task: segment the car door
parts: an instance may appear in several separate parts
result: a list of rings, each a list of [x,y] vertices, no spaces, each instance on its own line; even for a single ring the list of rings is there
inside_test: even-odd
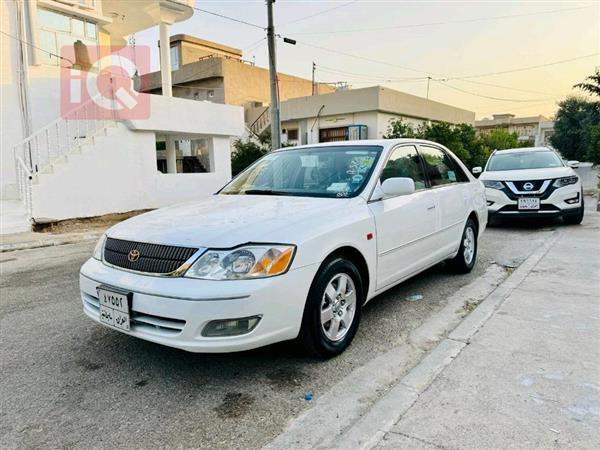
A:
[[[436,238],[437,254],[438,258],[443,258],[455,252],[459,245],[465,223],[469,213],[469,179],[460,166],[449,153],[437,147],[421,144],[419,148],[425,167],[425,171],[433,193],[436,197],[439,214],[440,226]]]
[[[416,189],[414,193],[370,202],[369,207],[375,219],[377,244],[377,289],[381,289],[408,277],[429,265],[431,255],[435,250],[433,241],[438,224],[435,194],[428,187],[424,167],[415,145],[403,145],[393,150],[380,176],[380,183],[391,177],[408,177],[414,180]]]

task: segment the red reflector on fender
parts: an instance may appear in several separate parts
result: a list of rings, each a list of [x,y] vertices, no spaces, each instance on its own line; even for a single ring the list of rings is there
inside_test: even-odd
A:
[[[367,236],[367,240],[372,240],[374,236],[373,237],[373,233],[368,233]]]

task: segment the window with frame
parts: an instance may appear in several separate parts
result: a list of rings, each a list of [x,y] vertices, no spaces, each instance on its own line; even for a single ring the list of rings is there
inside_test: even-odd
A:
[[[382,183],[389,178],[404,177],[413,179],[416,190],[426,189],[425,175],[422,163],[415,146],[410,145],[400,147],[394,150],[384,168],[380,177],[380,182]]]
[[[426,146],[420,146],[420,151],[425,165],[425,169],[432,187],[454,183],[465,182],[469,180],[463,170],[453,158],[445,152],[437,148]]]
[[[287,139],[290,140],[298,140],[298,129],[288,129],[287,132]]]
[[[49,65],[68,67],[74,66],[88,70],[91,62],[97,60],[98,32],[97,24],[80,17],[69,15],[61,12],[38,8],[38,20],[41,54],[42,62]],[[67,61],[59,59],[56,55],[61,55],[61,49],[65,46],[74,47],[73,55],[75,55],[75,61]]]

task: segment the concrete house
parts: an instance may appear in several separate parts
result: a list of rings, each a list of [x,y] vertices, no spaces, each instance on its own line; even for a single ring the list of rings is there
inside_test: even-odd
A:
[[[29,230],[32,223],[158,207],[211,194],[230,178],[230,139],[244,132],[243,107],[173,97],[171,87],[171,53],[169,49],[169,27],[193,16],[195,0],[8,0],[0,2],[1,30],[0,42],[3,63],[1,70],[2,95],[1,176],[1,233]],[[142,59],[142,53],[134,53],[133,61],[117,61],[110,46],[126,48],[128,35],[154,27],[159,28],[162,46],[160,81],[163,96],[123,90],[121,82],[132,83],[139,75],[136,64]],[[62,106],[66,93],[78,98],[86,86],[90,98],[66,110]],[[157,168],[157,142],[165,142],[163,174]],[[107,80],[104,68],[119,64],[127,76],[112,76]],[[179,144],[187,142],[188,164],[182,164],[177,158]],[[126,114],[143,103],[148,114],[139,117]],[[103,80],[110,90],[89,94],[90,86],[99,86]],[[64,49],[71,50],[72,57],[61,56]],[[101,115],[97,111],[111,111],[110,115]]]
[[[516,133],[523,146],[550,146],[549,138],[554,134],[554,121],[542,115],[523,117],[516,117],[514,114],[506,113],[504,114],[495,114],[490,118],[484,118],[475,122],[476,129],[481,133],[488,133],[490,130],[498,128],[504,129],[511,133]]]
[[[177,97],[235,105],[244,107],[246,125],[252,133],[259,134],[271,125],[268,110],[270,102],[269,69],[256,66],[253,62],[244,60],[240,49],[230,47],[214,42],[183,34],[170,37],[170,50],[172,66],[173,95]],[[317,94],[335,92],[335,87],[328,84],[314,83],[310,80],[278,72],[279,93],[280,101]],[[161,93],[161,72],[155,72],[142,77],[142,82],[145,86],[144,92]]]
[[[385,135],[391,119],[401,119],[416,126],[426,122],[446,122],[455,124],[464,123],[473,124],[475,120],[474,112],[380,86],[339,91],[334,93],[291,99],[281,103],[281,113],[283,142],[306,144],[357,139],[380,139]]]

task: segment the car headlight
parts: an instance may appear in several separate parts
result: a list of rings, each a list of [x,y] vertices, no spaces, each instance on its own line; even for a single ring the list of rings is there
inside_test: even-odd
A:
[[[556,179],[553,184],[554,187],[558,188],[577,183],[579,179],[577,176],[573,175],[574,176],[570,176]]]
[[[229,250],[207,250],[186,272],[185,277],[212,280],[229,280],[250,279],[270,277],[285,273],[289,267],[294,256],[295,246],[285,245],[252,245]]]
[[[496,189],[500,190],[504,188],[504,186],[502,182],[498,181],[486,180],[482,180],[483,183],[486,188]]]
[[[106,240],[106,234],[103,234],[101,238],[98,241],[94,249],[93,254],[93,258],[102,261],[103,257],[103,252]]]

